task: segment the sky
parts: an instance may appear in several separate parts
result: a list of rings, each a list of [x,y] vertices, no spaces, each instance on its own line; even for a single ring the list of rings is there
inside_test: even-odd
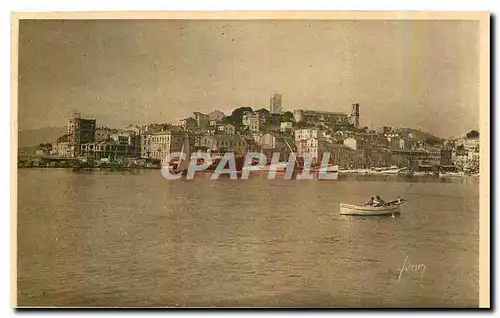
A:
[[[22,20],[19,27],[18,92],[18,124],[20,130],[64,126],[72,113],[77,110],[85,117],[96,118],[98,126],[117,127],[154,122],[177,122],[195,111],[208,112],[217,109],[229,114],[235,107],[269,108],[269,98],[274,93],[282,94],[283,110],[306,109],[349,112],[353,103],[360,103],[360,125],[372,128],[381,126],[410,127],[424,130],[441,137],[455,137],[479,127],[479,25],[477,21],[305,20]]]

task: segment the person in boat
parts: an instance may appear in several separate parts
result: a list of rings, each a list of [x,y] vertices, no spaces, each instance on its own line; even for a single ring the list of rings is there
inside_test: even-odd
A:
[[[365,205],[368,206],[373,206],[374,202],[374,198],[373,195]]]
[[[385,201],[378,195],[377,195],[373,205],[377,207],[385,205]]]

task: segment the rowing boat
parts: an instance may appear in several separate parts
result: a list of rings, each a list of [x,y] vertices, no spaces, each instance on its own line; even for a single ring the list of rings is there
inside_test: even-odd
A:
[[[369,216],[391,215],[396,214],[400,214],[400,207],[399,209],[400,204],[396,204],[398,203],[377,207],[373,206],[361,205],[355,205],[340,203],[340,214],[343,215]]]

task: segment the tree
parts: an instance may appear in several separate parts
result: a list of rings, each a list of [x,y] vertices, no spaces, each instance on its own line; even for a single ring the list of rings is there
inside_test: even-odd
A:
[[[282,114],[282,121],[285,122],[294,122],[295,120],[295,119],[292,112],[288,111],[287,111]]]
[[[222,121],[226,124],[230,124],[234,125],[237,129],[242,125],[242,120],[245,113],[253,111],[251,107],[240,107],[233,110],[230,116],[223,117]]]
[[[39,149],[43,149],[44,148],[48,149],[52,149],[52,144],[50,143],[40,143],[38,146]]]
[[[245,113],[250,112],[251,112],[254,110],[250,107],[240,107],[233,110],[231,115],[232,119],[241,123],[243,117]]]
[[[479,138],[479,132],[476,130],[472,130],[466,134],[466,137],[470,139],[473,138]]]

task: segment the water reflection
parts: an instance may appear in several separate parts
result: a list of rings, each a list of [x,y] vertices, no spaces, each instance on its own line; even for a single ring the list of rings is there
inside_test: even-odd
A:
[[[478,307],[478,184],[472,180],[407,180],[396,177],[348,176],[335,181],[298,181],[258,178],[247,180],[221,180],[198,179],[187,181],[167,181],[156,171],[145,171],[135,174],[113,173],[74,173],[69,170],[45,169],[19,171],[18,252],[18,296],[20,305],[81,306],[370,306],[459,306]],[[407,199],[400,217],[350,217],[338,215],[339,203],[360,203],[377,194],[388,200],[399,195]],[[424,276],[404,275],[397,281],[406,257],[428,266]]]

